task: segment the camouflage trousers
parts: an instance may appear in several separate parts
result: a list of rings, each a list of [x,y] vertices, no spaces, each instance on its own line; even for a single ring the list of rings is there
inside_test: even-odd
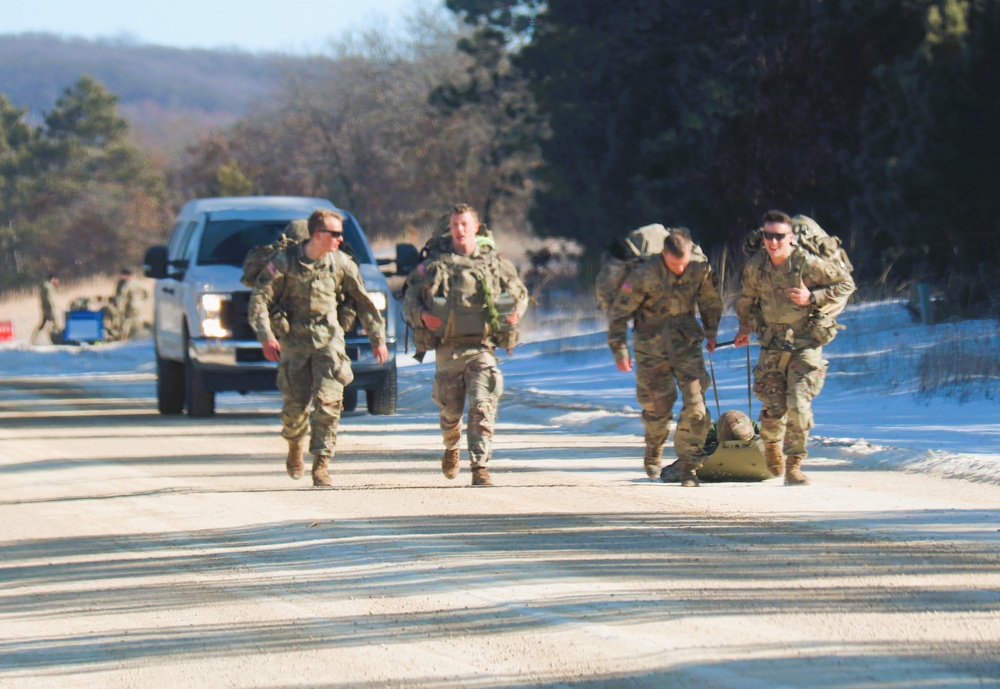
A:
[[[39,336],[44,333],[48,335],[51,341],[51,334],[55,327],[55,321],[53,316],[43,314],[41,320],[32,333],[30,340],[30,345],[35,345]]]
[[[351,381],[353,374],[340,369],[349,366],[344,355],[338,354],[333,346],[317,349],[310,347],[297,347],[282,343],[281,355],[278,367],[277,385],[284,402],[280,416],[282,427],[281,435],[286,439],[293,440],[302,437],[311,430],[309,452],[318,455],[331,456],[335,453],[336,435],[343,406],[344,384],[338,379]]]
[[[445,447],[449,449],[458,447],[461,439],[460,425],[467,397],[469,404],[466,432],[469,452],[472,468],[484,466],[490,460],[499,400],[503,392],[503,379],[495,355],[490,351],[479,351],[466,356],[450,357],[439,347],[436,360],[436,370],[432,390],[432,399],[440,408],[439,421]]]
[[[673,407],[680,391],[682,406],[674,438],[675,453],[681,460],[700,461],[704,456],[704,446],[711,423],[711,418],[705,403],[705,394],[709,387],[710,381],[701,351],[701,341],[676,351],[672,357],[653,348],[647,349],[637,342],[635,347],[637,400],[643,408],[642,419],[645,429],[646,445],[662,446],[667,439]]]
[[[812,399],[819,394],[824,384],[828,363],[822,356],[822,348],[803,349],[787,353],[781,350],[762,348],[758,363],[754,370],[754,394],[763,404],[760,417],[761,437],[765,443],[783,443],[783,449],[786,455],[806,456],[809,431],[813,426]]]

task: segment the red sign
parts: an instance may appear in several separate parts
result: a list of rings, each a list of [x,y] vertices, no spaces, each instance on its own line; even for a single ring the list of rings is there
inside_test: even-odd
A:
[[[13,325],[12,321],[0,321],[0,342],[8,342],[13,341]]]

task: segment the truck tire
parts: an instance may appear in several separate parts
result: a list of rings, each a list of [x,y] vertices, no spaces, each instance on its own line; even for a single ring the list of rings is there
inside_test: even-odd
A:
[[[186,404],[189,416],[193,418],[200,418],[213,416],[215,412],[215,392],[205,389],[202,376],[187,355],[184,366],[186,397]]]
[[[359,396],[358,390],[355,387],[350,389],[345,389],[342,407],[343,411],[348,412],[352,412],[356,410],[358,402]]]
[[[156,359],[157,369],[157,406],[159,413],[166,415],[177,415],[183,413],[185,401],[185,378],[184,365],[180,362],[164,359],[157,355]]]
[[[388,369],[384,384],[382,388],[373,390],[371,389],[366,390],[367,406],[370,415],[392,415],[396,413],[397,395],[397,386],[396,363],[394,359],[392,363]]]

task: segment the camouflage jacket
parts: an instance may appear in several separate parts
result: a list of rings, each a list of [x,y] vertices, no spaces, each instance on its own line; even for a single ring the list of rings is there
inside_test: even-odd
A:
[[[322,348],[334,341],[343,348],[345,333],[337,318],[337,307],[341,294],[347,294],[356,301],[358,311],[373,347],[385,344],[385,329],[382,317],[366,291],[358,268],[348,256],[340,251],[331,252],[313,262],[303,261],[303,244],[293,244],[273,258],[259,275],[250,300],[248,319],[261,343],[273,336],[293,346]]]
[[[640,262],[620,287],[609,309],[608,342],[617,362],[629,355],[626,344],[628,321],[634,318],[634,334],[636,345],[656,348],[667,353],[688,347],[708,337],[716,337],[722,312],[722,302],[718,292],[716,278],[708,261],[694,256],[682,275],[678,276],[668,270],[661,256],[657,255]],[[694,314],[696,307],[701,319],[700,325]]]
[[[484,325],[488,322],[487,300],[497,300],[504,292],[513,302],[512,307],[521,317],[527,311],[529,300],[527,290],[512,263],[492,252],[478,248],[470,257],[457,254],[449,248],[439,255],[422,262],[409,274],[403,302],[403,310],[408,323],[422,324],[421,313],[425,311],[438,312],[435,301],[448,303],[451,307],[461,309],[468,313],[481,313]],[[497,347],[496,332],[486,326],[478,336],[452,335],[446,322],[442,332],[436,333],[434,346],[455,347],[463,346],[472,349],[493,348]],[[501,343],[502,348],[511,348]]]
[[[140,302],[148,297],[147,291],[138,285],[131,279],[126,280],[122,279],[116,284],[115,297],[115,307],[122,314],[127,317],[133,317],[138,316],[140,309]]]
[[[856,288],[849,271],[841,264],[812,255],[797,247],[781,266],[773,266],[766,251],[761,250],[751,257],[744,268],[741,291],[736,307],[739,324],[739,334],[756,333],[763,348],[798,349],[822,345],[831,340],[837,327],[832,317],[841,312]],[[794,304],[788,296],[788,290],[803,283],[812,293],[815,302],[802,307]],[[826,334],[817,337],[817,328],[826,328]]]

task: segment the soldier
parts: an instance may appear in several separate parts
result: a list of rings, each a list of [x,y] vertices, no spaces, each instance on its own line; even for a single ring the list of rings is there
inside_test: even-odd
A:
[[[366,292],[358,267],[340,250],[343,239],[343,216],[334,210],[319,209],[308,220],[309,240],[289,246],[269,261],[260,273],[250,300],[249,320],[263,346],[264,357],[270,361],[278,361],[278,386],[284,401],[281,414],[282,436],[288,441],[287,472],[294,480],[302,477],[306,435],[311,430],[309,450],[313,455],[312,476],[314,486],[330,486],[329,462],[335,451],[337,426],[341,415],[344,386],[354,379],[345,347],[345,334],[337,318],[338,297],[343,293],[354,299],[369,337],[375,359],[381,364],[388,358],[382,317]],[[310,400],[313,412],[309,417]]]
[[[140,302],[148,297],[146,290],[134,283],[132,270],[123,267],[115,289],[112,332],[115,340],[128,340],[137,336],[139,329]]]
[[[739,329],[734,341],[736,347],[748,346],[751,331],[757,334],[761,350],[754,372],[754,393],[762,403],[760,423],[767,467],[774,477],[785,473],[785,486],[810,483],[800,467],[807,454],[808,431],[814,424],[811,401],[822,389],[828,365],[822,356],[822,346],[832,339],[835,330],[831,328],[819,333],[815,325],[818,312],[839,313],[856,287],[848,269],[839,262],[814,256],[797,246],[792,219],[781,211],[770,211],[764,214],[762,238],[765,250],[755,253],[744,268],[741,293],[737,302]]]
[[[609,310],[608,342],[619,370],[625,372],[634,370],[627,346],[627,322],[634,318],[637,398],[643,409],[646,448],[643,462],[647,475],[654,479],[660,477],[662,453],[679,387],[683,404],[674,438],[674,449],[681,462],[681,482],[684,487],[698,486],[697,470],[705,457],[704,445],[711,421],[704,399],[710,381],[700,348],[703,340],[709,352],[714,351],[722,306],[713,271],[701,252],[697,250],[686,227],[672,230],[664,240],[662,252],[639,263],[621,284]],[[702,325],[694,318],[697,306]]]
[[[482,246],[476,241],[480,226],[477,211],[465,203],[454,207],[449,216],[450,245],[446,245],[438,256],[430,256],[408,276],[403,308],[409,322],[421,325],[436,337],[432,342],[436,352],[436,370],[431,396],[440,409],[439,421],[445,447],[441,471],[449,480],[458,476],[460,464],[460,425],[467,396],[469,405],[466,433],[474,486],[493,486],[488,469],[499,400],[503,391],[503,380],[495,353],[497,346],[510,350],[513,346],[502,331],[516,326],[528,307],[527,292],[513,265],[493,252],[487,241]],[[497,305],[504,292],[512,305],[508,315],[498,314]]]
[[[35,345],[38,337],[44,330],[48,334],[51,340],[51,330],[56,327],[55,315],[56,307],[56,292],[60,282],[58,278],[54,275],[49,275],[46,281],[41,284],[39,289],[41,316],[41,320],[32,335],[30,341],[31,345]]]

